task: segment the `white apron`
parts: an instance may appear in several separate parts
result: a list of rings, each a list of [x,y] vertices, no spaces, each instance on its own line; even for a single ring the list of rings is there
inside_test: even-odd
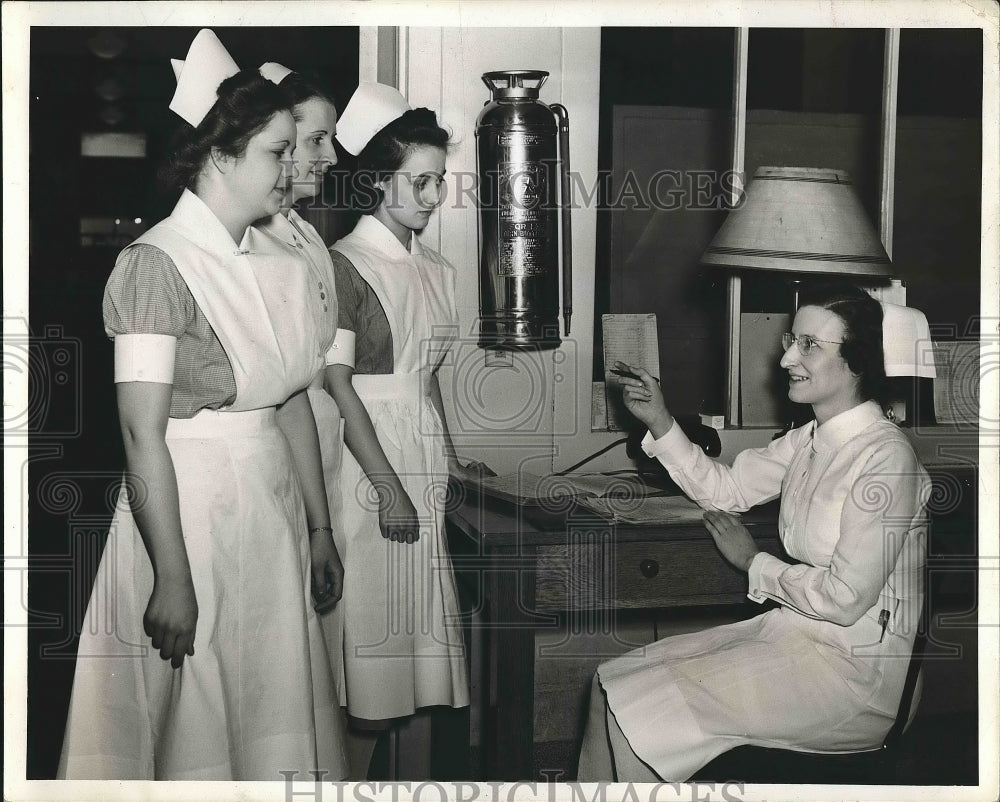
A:
[[[469,704],[468,681],[455,582],[445,541],[443,502],[448,477],[441,422],[427,395],[428,377],[440,364],[458,326],[454,302],[454,268],[436,253],[422,248],[415,236],[410,254],[381,223],[365,215],[352,233],[338,242],[334,248],[348,258],[377,295],[389,321],[393,343],[394,374],[354,376],[353,383],[370,416],[383,449],[420,516],[420,539],[413,544],[391,542],[380,535],[375,491],[348,448],[344,450],[341,477],[343,537],[346,571],[344,599],[345,627],[344,646],[349,714],[371,720],[411,715],[417,708],[434,705],[461,707]]]
[[[316,322],[323,354],[333,345],[338,319],[338,305],[332,261],[326,245],[314,227],[292,209],[287,217],[277,214],[259,228],[278,245],[297,257],[306,268],[308,279],[309,310]],[[343,447],[343,422],[337,403],[323,388],[325,366],[316,373],[308,389],[308,395],[316,422],[320,445],[323,471],[332,526],[335,532],[339,532],[341,505],[340,476]],[[333,610],[319,617],[324,637],[329,646],[336,695],[342,706],[346,705],[343,652],[343,604],[338,604]],[[342,538],[338,537],[338,548],[342,548]]]
[[[346,776],[342,718],[318,621],[311,604],[308,537],[304,506],[285,437],[276,426],[274,405],[308,384],[321,362],[313,317],[288,313],[302,305],[306,275],[289,269],[289,260],[253,250],[259,233],[250,228],[238,250],[214,216],[195,195],[185,191],[171,216],[137,240],[157,246],[171,257],[220,340],[232,364],[237,388],[236,403],[224,411],[203,410],[189,420],[170,418],[165,436],[177,479],[182,527],[199,609],[194,654],[176,671],[152,648],[141,621],[152,589],[152,570],[125,493],[121,493],[85,619],[58,776],[67,779],[282,780],[281,771],[327,770],[329,778]]]

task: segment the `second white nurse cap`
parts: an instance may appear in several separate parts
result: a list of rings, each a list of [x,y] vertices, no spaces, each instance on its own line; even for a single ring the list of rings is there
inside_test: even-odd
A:
[[[338,122],[336,138],[347,151],[353,155],[358,155],[375,135],[387,125],[401,116],[411,108],[401,93],[395,88],[375,82],[362,82],[352,96]]]
[[[905,376],[935,378],[936,374],[932,342],[928,323],[923,313],[916,309],[882,301],[883,311],[883,345],[885,361],[885,372],[888,377]]]
[[[226,79],[239,72],[239,68],[212,30],[202,29],[191,43],[186,58],[182,61],[172,59],[171,64],[178,84],[168,107],[193,126],[198,126],[216,102],[218,86]]]
[[[294,71],[276,62],[266,62],[259,67],[260,74],[266,79],[277,85],[286,77]]]

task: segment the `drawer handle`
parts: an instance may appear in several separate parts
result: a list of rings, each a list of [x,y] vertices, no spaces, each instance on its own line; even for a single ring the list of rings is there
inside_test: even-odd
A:
[[[650,579],[654,577],[658,574],[660,567],[656,560],[647,558],[642,560],[639,566],[640,571],[645,578]]]

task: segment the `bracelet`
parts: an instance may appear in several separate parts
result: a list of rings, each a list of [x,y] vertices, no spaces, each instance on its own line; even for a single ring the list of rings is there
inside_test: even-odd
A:
[[[320,532],[325,532],[333,534],[333,528],[329,526],[321,526],[319,527],[314,527],[309,530],[310,537],[313,533]]]

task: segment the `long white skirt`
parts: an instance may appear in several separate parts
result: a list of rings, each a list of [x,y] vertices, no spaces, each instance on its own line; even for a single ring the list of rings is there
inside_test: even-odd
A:
[[[248,412],[202,412],[190,420],[170,419],[166,439],[177,477],[182,525],[199,610],[194,653],[176,670],[161,658],[143,632],[142,619],[152,589],[153,573],[125,492],[121,493],[85,619],[58,776],[69,779],[233,780],[282,781],[282,771],[325,771],[327,780],[347,776],[343,720],[328,658],[310,596],[308,534],[301,491],[292,466],[287,441],[276,426],[273,408]]]
[[[887,632],[880,644],[881,627],[867,616],[851,627],[810,619],[782,607],[749,620],[664,639],[601,665],[597,671],[610,708],[633,751],[666,782],[684,781],[714,757],[738,745],[751,744],[813,752],[851,752],[877,748],[894,721],[915,633],[904,636]]]
[[[382,719],[411,715],[417,708],[434,705],[461,707],[469,704],[468,678],[455,581],[445,540],[443,501],[448,477],[440,419],[421,390],[419,374],[354,376],[354,386],[368,411],[382,447],[417,510],[421,523],[419,540],[411,545],[384,540],[379,529],[377,500],[371,484],[348,449],[344,449],[340,485],[342,496],[341,528],[345,546],[344,641],[348,713],[366,719]]]

